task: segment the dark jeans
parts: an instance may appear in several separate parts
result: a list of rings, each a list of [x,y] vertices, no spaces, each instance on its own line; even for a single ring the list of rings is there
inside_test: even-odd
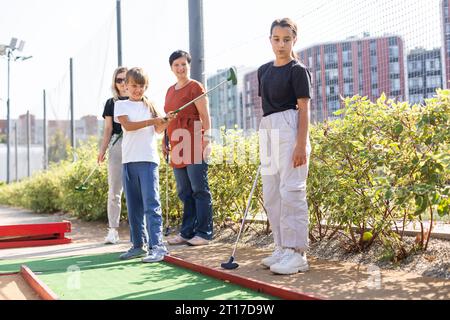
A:
[[[184,205],[183,219],[180,233],[183,238],[190,239],[197,236],[207,240],[211,240],[213,233],[213,224],[212,199],[208,182],[208,166],[205,162],[201,164],[193,164],[181,169],[175,168],[174,173],[176,179],[178,195]]]

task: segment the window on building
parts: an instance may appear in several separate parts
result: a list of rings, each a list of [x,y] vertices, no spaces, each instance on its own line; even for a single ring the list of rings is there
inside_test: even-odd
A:
[[[353,84],[354,83],[344,83],[344,95],[347,96],[353,96],[354,92],[353,87],[354,89]]]
[[[317,88],[316,95],[316,99],[321,99],[322,95],[322,87],[320,84]]]
[[[343,51],[343,63],[348,63],[352,62],[352,52],[350,51]]]
[[[430,59],[426,60],[426,71],[438,71],[442,68],[440,68],[440,63],[439,59],[435,58],[436,59]]]
[[[440,76],[428,76],[426,80],[427,88],[438,88],[442,87],[441,79],[442,80]]]
[[[321,84],[322,83],[321,70],[319,70],[315,72],[315,74],[316,80],[315,80],[317,84]]]
[[[399,74],[400,72],[400,66],[398,62],[393,62],[389,64],[389,73],[392,74]]]
[[[399,47],[397,46],[390,46],[389,49],[389,58],[399,58]]]
[[[377,97],[379,96],[379,92],[378,88],[373,88],[372,91],[372,96]]]
[[[326,89],[327,93],[327,96],[334,96],[339,94],[339,86],[337,85],[329,85],[329,87],[328,85]]]
[[[370,54],[373,55],[377,55],[377,44],[375,40],[371,40],[370,43]]]
[[[410,61],[408,64],[409,73],[410,72],[421,72],[422,70],[422,64],[418,61]]]
[[[337,54],[335,53],[329,53],[325,54],[325,63],[328,64],[333,64],[337,63]]]
[[[410,78],[409,81],[409,88],[415,90],[424,88],[423,87],[423,78],[419,77],[417,78]]]
[[[345,43],[343,43],[342,46],[342,50],[345,51],[351,51],[352,49],[352,44],[347,42]]]
[[[371,82],[372,86],[378,84],[378,76],[377,72],[371,72]]]
[[[389,42],[389,46],[394,46],[398,45],[398,38],[394,37],[390,37],[388,41]]]
[[[391,92],[398,91],[400,90],[400,79],[391,79]]]
[[[377,66],[378,63],[377,56],[371,56],[370,58],[370,62],[372,67]]]
[[[343,70],[344,79],[352,79],[353,77],[353,68],[351,67],[344,67]]]
[[[323,118],[322,101],[318,101],[317,105],[316,114],[316,118],[318,122],[322,122],[324,120]]]
[[[329,81],[337,80],[338,78],[338,69],[328,69],[326,71],[325,69],[326,78],[327,83]]]

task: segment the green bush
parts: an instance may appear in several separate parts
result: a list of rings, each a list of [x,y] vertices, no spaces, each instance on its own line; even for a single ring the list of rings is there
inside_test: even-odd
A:
[[[333,229],[322,226],[336,226],[343,227],[354,249],[361,250],[371,245],[376,239],[380,239],[400,255],[405,254],[402,239],[405,224],[412,221],[422,221],[422,216],[437,211],[441,216],[449,215],[449,175],[450,161],[449,148],[450,136],[448,130],[450,126],[449,115],[449,91],[440,91],[436,98],[428,100],[425,106],[397,103],[382,96],[375,104],[365,98],[357,96],[345,100],[345,108],[336,114],[343,115],[342,119],[318,125],[312,131],[312,143],[314,150],[312,154],[309,181],[309,201],[311,205],[311,224],[318,232],[320,238],[328,237]],[[369,238],[362,235],[370,229],[373,236]],[[400,225],[393,233],[392,225]],[[423,236],[421,247],[426,247],[423,242]]]
[[[256,134],[244,138],[243,130],[229,130],[225,132],[222,127],[221,134],[221,142],[213,144],[213,152],[211,156],[208,177],[213,200],[214,223],[221,225],[228,220],[238,221],[243,216],[254,177],[256,173],[259,161],[258,154],[258,139]],[[182,204],[178,197],[176,189],[176,184],[172,168],[168,169],[168,184],[169,214],[172,225],[181,223],[183,208]],[[160,174],[160,189],[161,201],[163,212],[165,212],[166,202],[166,171],[167,165],[161,157]],[[261,211],[262,195],[261,188],[258,188],[254,195],[251,212],[256,213]]]
[[[98,146],[95,140],[91,140],[76,150],[75,156],[77,160],[73,162],[66,161],[63,165],[65,169],[64,177],[61,180],[61,187],[64,191],[61,198],[61,210],[70,212],[76,216],[85,220],[90,221],[100,220],[107,221],[107,216],[106,207],[108,190],[107,173],[107,165],[102,163],[101,167],[97,165]],[[96,170],[86,183],[86,190],[82,191],[77,191],[89,175],[96,167]],[[74,151],[69,150],[69,154]]]
[[[403,231],[408,221],[421,223],[424,217],[433,220],[433,216],[450,217],[450,194],[450,91],[438,91],[437,97],[428,100],[425,106],[400,103],[381,97],[376,102],[357,96],[345,100],[345,108],[338,112],[343,117],[335,121],[318,124],[311,128],[312,150],[308,183],[308,198],[310,210],[310,234],[313,240],[331,239],[338,231],[348,237],[350,249],[363,250],[379,240],[383,242],[389,255],[395,259],[403,257],[417,248],[406,248],[403,239]],[[18,183],[0,186],[0,203],[8,205],[26,207],[39,212],[67,211],[85,220],[107,220],[106,208],[108,187],[106,165],[100,166],[88,183],[88,189],[82,193],[76,190],[96,165],[98,142],[94,139],[76,150],[76,162],[65,160],[51,167],[48,171]],[[259,162],[257,133],[246,137],[241,130],[221,130],[221,144],[214,144],[209,171],[209,180],[213,198],[214,222],[222,226],[228,220],[237,221],[242,218]],[[162,208],[165,216],[167,205],[171,224],[181,224],[182,205],[178,198],[172,169],[168,169],[166,174],[167,165],[161,155],[160,176],[160,191]],[[264,212],[261,182],[259,182],[250,213]],[[419,248],[427,249],[430,234],[423,229]],[[122,207],[122,216],[126,217],[126,203]],[[69,149],[66,154],[74,153]]]
[[[60,209],[61,190],[60,188],[62,175],[58,168],[44,172],[38,173],[31,178],[23,181],[23,206],[24,206],[36,212],[43,213],[49,213],[56,212]]]

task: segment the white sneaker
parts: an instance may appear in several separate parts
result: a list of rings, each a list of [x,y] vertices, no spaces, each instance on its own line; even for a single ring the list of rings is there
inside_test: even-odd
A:
[[[153,263],[163,261],[165,255],[168,255],[168,252],[166,248],[164,247],[162,247],[154,246],[151,251],[149,251],[148,255],[142,259],[142,262],[147,263]]]
[[[113,228],[109,228],[109,230],[107,235],[105,238],[104,243],[107,244],[115,244],[119,241],[119,237],[118,232],[117,230]]]
[[[291,249],[286,249],[282,258],[278,263],[274,264],[270,267],[270,271],[276,274],[288,275],[293,274],[300,272],[305,272],[309,270],[309,266],[306,257],[298,253]]]
[[[274,251],[271,256],[265,258],[261,260],[261,264],[268,268],[269,268],[273,265],[279,262],[283,256],[284,252],[284,249],[281,247],[276,247]]]

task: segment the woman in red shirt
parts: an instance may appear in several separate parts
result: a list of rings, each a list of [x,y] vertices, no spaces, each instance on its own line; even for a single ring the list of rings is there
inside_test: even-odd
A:
[[[177,186],[177,193],[184,205],[183,218],[179,234],[167,240],[170,245],[185,244],[196,246],[207,245],[212,238],[213,233],[212,206],[212,200],[208,180],[208,165],[205,160],[209,157],[211,151],[209,130],[212,129],[207,97],[199,100],[180,112],[175,120],[170,123],[166,133],[169,138],[170,147],[168,151],[163,138],[163,152],[165,156],[170,151],[170,164],[173,168]],[[191,57],[189,53],[180,50],[174,52],[169,59],[171,69],[177,79],[177,83],[168,89],[166,96],[164,109],[166,113],[174,111],[203,94],[205,90],[202,84],[190,78],[190,69]]]

